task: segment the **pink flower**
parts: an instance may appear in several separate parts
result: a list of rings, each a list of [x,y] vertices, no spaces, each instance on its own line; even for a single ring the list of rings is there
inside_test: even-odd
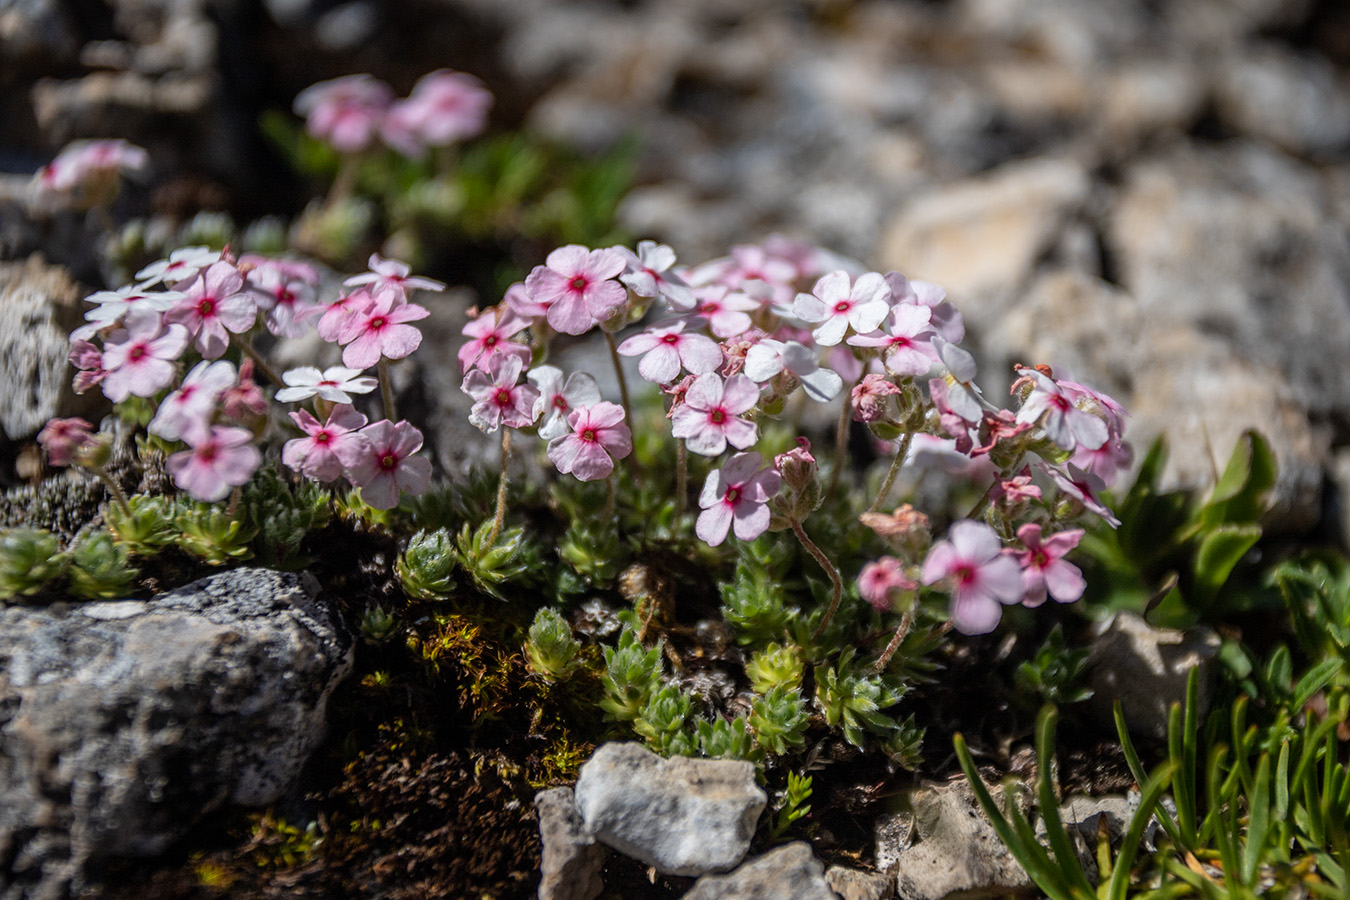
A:
[[[237,383],[226,388],[219,397],[219,404],[225,416],[242,424],[252,425],[268,413],[268,400],[253,378],[255,364],[251,358],[244,358],[240,365]]]
[[[859,595],[879,612],[891,612],[894,608],[894,596],[896,592],[910,591],[918,588],[918,583],[905,576],[901,562],[893,556],[885,556],[864,566],[857,580]]]
[[[639,364],[639,373],[644,379],[659,384],[668,384],[678,379],[682,367],[692,374],[699,375],[715,371],[722,364],[723,356],[720,347],[711,338],[693,333],[684,333],[688,320],[654,324],[644,331],[625,340],[617,349],[622,356],[645,354]]]
[[[382,132],[385,142],[407,156],[416,157],[428,146],[444,146],[478,136],[486,126],[487,115],[494,99],[479,79],[465,73],[443,69],[426,74],[417,82],[408,98],[394,103],[383,123]]]
[[[507,306],[499,305],[479,315],[464,326],[461,333],[473,339],[464,344],[458,352],[458,359],[462,372],[466,372],[475,365],[484,366],[499,354],[518,356],[526,366],[530,362],[532,354],[529,346],[509,340],[529,325],[528,321]]]
[[[349,294],[341,295],[331,303],[311,307],[300,312],[300,317],[304,319],[319,317],[315,330],[324,341],[337,342],[345,330],[348,319],[374,305],[375,297],[369,290],[362,288]]]
[[[503,302],[514,312],[538,325],[538,320],[546,316],[548,304],[540,303],[532,297],[523,282],[515,282],[505,292]]]
[[[1016,415],[1018,423],[1039,424],[1054,443],[1066,450],[1074,450],[1081,445],[1093,450],[1102,446],[1108,438],[1108,430],[1105,420],[1078,408],[1070,395],[1063,391],[1052,379],[1033,369],[1019,368],[1020,381],[1029,381],[1033,387]]]
[[[707,321],[710,331],[717,337],[725,339],[741,336],[752,327],[751,314],[760,308],[760,303],[746,294],[732,291],[725,286],[713,285],[696,289],[692,293],[692,313]]]
[[[952,414],[973,425],[981,421],[986,406],[981,393],[973,382],[977,369],[974,357],[967,351],[945,340],[939,336],[935,336],[930,340],[944,371],[942,375],[929,381],[930,393],[940,412]]]
[[[68,357],[69,362],[78,370],[73,382],[73,388],[77,394],[82,394],[91,387],[100,383],[107,374],[103,368],[102,353],[96,345],[89,341],[73,337],[72,349]]]
[[[1109,488],[1114,485],[1121,472],[1129,467],[1133,458],[1133,448],[1114,434],[1098,448],[1090,449],[1082,444],[1078,446],[1070,460],[1074,465],[1100,478],[1104,487]]]
[[[236,382],[235,366],[227,361],[202,361],[197,364],[183,380],[180,386],[162,401],[155,416],[146,428],[149,432],[167,440],[185,440],[190,443],[204,439],[208,432],[218,399],[222,393]]]
[[[891,291],[891,304],[915,304],[929,309],[931,314],[930,324],[939,336],[952,343],[959,343],[964,339],[965,333],[963,317],[951,302],[947,301],[945,289],[930,282],[907,279],[902,273],[891,271],[884,276]]]
[[[755,406],[759,399],[759,387],[744,375],[732,375],[724,381],[717,373],[708,373],[695,377],[685,394],[683,404],[674,409],[672,417],[672,433],[674,437],[686,439],[688,449],[701,455],[719,456],[729,443],[738,449],[746,449],[754,444],[758,436],[756,424],[740,416]]]
[[[675,252],[668,246],[652,241],[640,241],[636,254],[626,247],[618,246],[612,248],[624,258],[626,265],[620,280],[637,296],[647,298],[662,297],[670,307],[688,310],[693,304],[693,295],[688,285],[672,271],[676,260]]]
[[[951,593],[951,620],[956,628],[966,634],[982,634],[993,630],[1001,617],[1001,604],[1017,603],[1024,593],[1021,571],[1015,559],[1003,552],[1002,541],[991,526],[972,520],[961,520],[950,526],[949,539],[933,545],[923,565],[922,582],[928,586],[943,580]]]
[[[326,422],[322,424],[305,409],[290,413],[290,417],[307,436],[286,441],[282,451],[282,460],[285,465],[311,479],[321,482],[330,482],[342,475],[344,466],[339,455],[339,450],[359,459],[368,454],[367,439],[356,431],[367,424],[367,418],[345,403],[334,406]]]
[[[402,493],[419,494],[427,488],[431,474],[431,463],[423,457],[413,455],[422,447],[423,437],[420,431],[406,421],[395,423],[382,420],[357,431],[364,441],[342,442],[335,451],[346,470],[347,478],[360,488],[363,501],[377,509],[391,509],[398,505]]]
[[[517,383],[524,365],[518,357],[499,355],[491,359],[486,369],[477,368],[470,371],[462,382],[461,390],[475,400],[469,414],[469,421],[485,433],[493,433],[503,425],[513,428],[527,427],[533,423],[539,392],[533,385]]]
[[[866,334],[877,329],[890,310],[889,301],[890,291],[882,275],[874,272],[865,273],[852,283],[847,272],[841,270],[827,274],[818,280],[811,294],[798,294],[792,310],[794,316],[806,322],[818,324],[813,332],[816,342],[824,347],[839,344],[849,326],[858,334]]]
[[[554,366],[544,365],[533,368],[527,375],[528,381],[536,387],[539,393],[533,408],[533,418],[539,421],[537,432],[540,438],[547,441],[560,437],[568,433],[567,418],[574,409],[597,404],[601,401],[601,394],[594,378],[585,372],[573,372],[564,383],[562,371]]]
[[[887,397],[900,394],[900,389],[880,374],[873,373],[867,375],[852,389],[851,400],[853,411],[852,417],[854,421],[869,422],[887,419],[889,414]]]
[[[175,483],[197,501],[214,502],[225,498],[233,487],[247,483],[262,462],[261,452],[252,444],[253,434],[244,428],[213,426],[209,431],[196,436],[198,441],[190,444],[190,449],[171,454],[166,461],[166,466]]]
[[[894,375],[913,376],[926,374],[939,359],[930,339],[935,333],[930,323],[931,311],[926,307],[914,305],[897,305],[892,308],[883,323],[882,330],[876,333],[855,335],[848,338],[847,343],[853,346],[882,348],[882,360],[888,372]]]
[[[422,306],[406,302],[395,305],[395,293],[383,292],[376,295],[374,303],[367,308],[349,315],[338,338],[339,344],[345,344],[342,359],[344,366],[360,370],[371,367],[384,358],[396,360],[407,356],[417,349],[423,339],[419,329],[405,323],[426,318],[430,312]]]
[[[1029,466],[1025,466],[1018,475],[1008,479],[999,481],[990,488],[990,498],[994,501],[1004,501],[1009,506],[1015,506],[1022,503],[1042,499],[1042,493],[1041,488],[1033,483]]]
[[[625,287],[612,279],[624,271],[625,265],[622,255],[611,249],[591,250],[576,244],[554,249],[546,259],[546,265],[535,267],[525,282],[527,290],[535,302],[545,305],[548,324],[557,331],[566,334],[582,334],[599,322],[607,320],[626,302],[627,294]]]
[[[712,547],[721,544],[732,529],[738,539],[748,541],[756,538],[767,530],[771,516],[767,503],[779,491],[782,482],[779,473],[770,467],[761,468],[762,458],[756,451],[734,454],[721,468],[709,473],[699,500],[703,512],[698,517],[695,530],[698,537]]]
[[[341,366],[334,366],[322,371],[314,367],[301,367],[283,372],[282,379],[287,387],[277,391],[274,400],[285,403],[296,402],[316,396],[328,402],[349,404],[353,402],[352,393],[364,394],[372,392],[379,384],[375,378],[367,376],[358,377],[360,370]]]
[[[608,477],[613,469],[613,458],[623,459],[632,451],[631,434],[627,425],[623,423],[625,412],[618,404],[603,401],[590,406],[576,409],[567,417],[572,433],[550,440],[546,452],[560,473],[573,475],[579,480],[585,482]]]
[[[85,208],[108,203],[115,197],[122,172],[141,172],[148,166],[149,158],[144,148],[119,140],[77,141],[67,145],[51,163],[39,170],[33,181],[40,195],[67,195],[78,200]]]
[[[1038,467],[1053,479],[1062,492],[1077,500],[1085,508],[1102,518],[1113,527],[1119,527],[1121,523],[1107,506],[1098,498],[1098,492],[1106,487],[1099,476],[1081,469],[1071,462],[1066,465],[1067,471],[1062,471],[1058,468],[1041,462]]]
[[[296,97],[293,106],[295,112],[306,118],[306,129],[311,136],[327,143],[341,153],[356,153],[367,149],[374,142],[393,98],[393,91],[388,85],[368,74],[359,74],[332,79],[309,86]]]
[[[318,281],[318,272],[307,264],[250,255],[240,258],[241,265],[252,265],[247,281],[262,309],[266,310],[265,325],[271,333],[279,337],[302,338],[307,332],[303,313],[315,305],[315,287]]]
[[[796,341],[781,341],[765,338],[755,344],[746,352],[744,368],[745,375],[757,383],[767,382],[784,370],[788,371],[800,381],[808,396],[819,402],[828,402],[842,389],[843,381],[837,372],[820,366],[816,351]]]
[[[1022,569],[1023,592],[1022,601],[1025,606],[1034,607],[1043,604],[1047,595],[1062,603],[1077,601],[1082,596],[1086,585],[1080,569],[1062,558],[1076,547],[1085,533],[1082,528],[1060,532],[1042,541],[1042,529],[1039,524],[1027,523],[1019,528],[1017,534],[1025,549],[1015,555]]]
[[[183,325],[195,339],[194,344],[204,358],[215,359],[222,355],[228,347],[229,340],[227,332],[240,333],[248,331],[255,324],[257,313],[255,300],[244,288],[244,278],[237,268],[229,262],[221,261],[211,265],[185,292],[182,300],[165,314],[165,322]]]
[[[69,466],[80,450],[88,445],[94,440],[91,423],[81,418],[56,418],[49,420],[37,436],[37,442],[45,449],[51,466]]]
[[[148,292],[134,286],[125,286],[115,291],[99,291],[85,298],[86,302],[97,304],[95,308],[87,311],[85,317],[88,324],[77,328],[70,337],[76,340],[84,340],[94,336],[98,331],[118,325],[132,309],[145,309],[163,313],[184,298],[181,293],[169,291],[159,292]]]
[[[221,253],[202,246],[182,248],[172,251],[168,258],[150,264],[136,273],[140,289],[144,289],[159,283],[163,283],[175,289],[187,286],[199,276],[208,267],[221,259]]]
[[[186,349],[189,338],[187,330],[179,324],[164,325],[159,314],[150,309],[129,314],[123,327],[109,336],[102,353],[102,365],[105,372],[102,382],[104,394],[115,402],[121,402],[131,395],[146,397],[152,396],[171,382],[176,374],[174,363]]]
[[[377,294],[383,291],[392,291],[399,300],[407,299],[410,292],[418,289],[439,292],[445,289],[444,283],[421,276],[411,276],[410,266],[397,260],[386,259],[377,254],[372,254],[368,261],[369,272],[347,278],[343,284],[348,286],[371,285],[370,290]]]

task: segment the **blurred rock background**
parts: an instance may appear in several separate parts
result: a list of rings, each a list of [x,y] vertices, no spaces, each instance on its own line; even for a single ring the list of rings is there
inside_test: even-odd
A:
[[[238,219],[300,210],[310,190],[272,154],[257,127],[262,110],[287,109],[299,89],[325,78],[368,70],[403,92],[424,72],[446,66],[478,74],[497,96],[493,128],[525,127],[597,152],[635,135],[641,147],[637,186],[620,208],[621,223],[634,236],[662,238],[691,263],[776,232],[807,239],[885,269],[940,282],[965,313],[989,392],[1006,390],[1012,362],[1041,363],[1114,394],[1132,412],[1131,434],[1140,452],[1163,431],[1171,440],[1170,484],[1206,485],[1244,428],[1262,429],[1274,444],[1282,468],[1272,530],[1344,539],[1350,457],[1350,7],[1341,0],[614,0],[420,0],[0,0],[0,172],[0,266],[0,365],[5,393],[34,408],[4,420],[6,481],[23,443],[63,400],[31,371],[30,327],[14,327],[21,305],[31,321],[56,321],[70,291],[52,273],[54,312],[37,312],[21,268],[36,251],[91,289],[104,286],[79,249],[88,244],[90,222],[32,219],[19,201],[29,175],[74,137],[124,137],[150,150],[154,176],[122,199],[119,211],[182,220],[201,208],[230,210]]]

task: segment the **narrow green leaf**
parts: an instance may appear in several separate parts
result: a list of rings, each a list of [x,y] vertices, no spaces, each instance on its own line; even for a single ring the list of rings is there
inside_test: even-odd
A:
[[[1290,703],[1290,709],[1295,712],[1302,710],[1309,699],[1329,683],[1341,669],[1342,661],[1337,658],[1330,658],[1322,661],[1311,669],[1302,677],[1294,688]]]
[[[1142,787],[1140,803],[1126,830],[1118,857],[1112,871],[1106,896],[1107,900],[1125,900],[1130,881],[1133,862],[1146,828],[1156,812],[1163,812],[1160,801],[1176,770],[1175,763],[1167,763],[1157,769]]]
[[[1093,895],[1093,889],[1084,872],[1059,814],[1059,802],[1054,790],[1051,773],[1054,762],[1054,743],[1057,719],[1057,711],[1053,705],[1047,705],[1039,712],[1036,730],[1036,747],[1038,768],[1037,791],[1041,814],[1045,824],[1047,836],[1057,864],[1066,882],[1073,887],[1089,896]]]
[[[1118,735],[1129,770],[1136,783],[1142,787],[1146,782],[1146,776],[1133,743],[1129,736],[1121,702],[1116,700],[1112,708]],[[1163,829],[1175,844],[1182,847],[1183,843],[1179,827],[1176,821],[1166,809],[1160,806],[1157,810],[1157,816]],[[1171,771],[1175,771],[1174,763]]]
[[[1253,524],[1242,525],[1224,524],[1206,532],[1196,553],[1193,570],[1194,582],[1194,600],[1201,604],[1209,604],[1228,580],[1234,567],[1260,538],[1262,533],[1261,526]]]
[[[1259,759],[1252,792],[1247,795],[1249,810],[1246,844],[1243,850],[1241,877],[1242,883],[1249,886],[1254,885],[1258,872],[1258,868],[1266,852],[1270,826],[1270,755],[1264,752]]]

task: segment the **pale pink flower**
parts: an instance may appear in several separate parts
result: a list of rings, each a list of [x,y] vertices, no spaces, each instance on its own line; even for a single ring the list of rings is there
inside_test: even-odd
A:
[[[259,302],[259,307],[267,312],[263,321],[270,332],[279,337],[295,338],[304,336],[307,332],[305,312],[314,307],[317,299],[316,287],[319,279],[317,271],[307,264],[288,260],[276,260],[254,255],[246,255],[240,259],[241,266],[252,266],[247,277],[247,284]]]
[[[376,509],[391,509],[397,506],[404,492],[415,495],[422,493],[428,485],[431,474],[430,461],[414,455],[423,445],[423,434],[406,420],[395,423],[382,420],[365,427],[357,432],[365,441],[343,442],[335,451],[343,465],[349,480],[360,488],[363,501]]]
[[[72,349],[68,357],[69,362],[78,370],[73,382],[73,388],[77,394],[81,394],[102,381],[106,374],[103,367],[102,354],[97,345],[87,340],[74,338],[72,342]]]
[[[942,406],[945,411],[956,415],[972,425],[980,422],[987,405],[973,380],[976,373],[976,364],[973,356],[967,351],[935,335],[930,341],[938,356],[943,372],[940,377],[929,381],[930,394],[936,381],[944,382]],[[939,403],[938,398],[933,396],[934,402]]]
[[[684,273],[685,280],[695,287],[715,283],[756,296],[763,296],[767,304],[782,306],[790,304],[794,293],[794,286],[799,274],[797,265],[793,261],[779,257],[757,245],[736,245],[731,248],[731,255],[727,258],[710,261]]]
[[[1044,604],[1047,594],[1061,604],[1080,599],[1086,586],[1081,570],[1063,558],[1078,545],[1085,533],[1084,529],[1074,529],[1060,532],[1042,540],[1042,527],[1035,523],[1026,523],[1019,528],[1017,534],[1025,549],[1015,555],[1020,566],[1024,590],[1021,603],[1031,608]]]
[[[400,261],[382,258],[377,252],[368,259],[369,272],[347,278],[343,284],[348,286],[371,285],[370,290],[377,294],[384,290],[392,291],[399,300],[406,299],[411,292],[418,289],[439,292],[445,289],[445,283],[421,276],[412,276],[410,266]]]
[[[543,365],[533,368],[527,375],[528,381],[536,387],[539,393],[533,408],[533,418],[538,421],[537,435],[544,440],[552,440],[568,433],[567,418],[574,409],[598,404],[602,399],[598,384],[592,376],[583,372],[571,373],[564,383],[562,371],[555,366]]]
[[[1133,450],[1130,444],[1121,440],[1114,432],[1099,448],[1091,449],[1082,444],[1078,446],[1070,460],[1076,466],[1099,477],[1106,488],[1114,486],[1121,472],[1129,468],[1133,459]]]
[[[115,197],[122,173],[139,173],[148,166],[149,158],[145,150],[124,140],[106,140],[76,141],[67,145],[52,162],[38,171],[33,182],[40,196],[45,199],[58,195],[64,195],[86,207],[101,205],[109,202]]]
[[[382,357],[393,360],[402,359],[415,351],[422,341],[422,334],[417,328],[405,323],[426,318],[430,313],[425,307],[408,302],[396,303],[394,292],[383,292],[376,295],[373,303],[365,309],[349,313],[337,342],[345,345],[341,359],[345,366],[361,370],[375,365]]]
[[[189,334],[181,324],[165,325],[159,314],[151,310],[134,311],[127,316],[124,326],[109,336],[102,352],[101,362],[104,370],[102,385],[104,394],[115,402],[121,402],[131,395],[146,397],[152,396],[171,382],[176,372],[174,363],[188,346]]]
[[[901,393],[899,388],[880,374],[874,373],[866,375],[851,391],[851,400],[853,411],[852,417],[854,421],[869,422],[887,419],[889,415],[889,402],[887,398]]]
[[[1026,380],[1033,386],[1015,417],[1018,422],[1040,425],[1055,444],[1066,450],[1073,450],[1081,445],[1091,450],[1102,446],[1108,438],[1107,424],[1103,419],[1077,407],[1070,395],[1063,391],[1055,381],[1034,369],[1018,368],[1019,382]]]
[[[847,272],[840,270],[821,277],[816,283],[811,294],[798,294],[793,305],[793,316],[805,322],[818,324],[813,333],[815,340],[820,346],[832,346],[840,343],[849,327],[859,334],[866,334],[877,329],[890,310],[889,302],[890,292],[883,276],[874,272],[865,273],[853,281]]]
[[[982,634],[993,630],[1001,617],[1001,605],[1019,602],[1023,593],[1021,570],[1014,558],[1003,552],[1003,545],[996,531],[985,523],[962,519],[951,526],[947,540],[934,544],[923,563],[922,582],[928,585],[943,581],[951,594],[951,621],[956,628],[966,634]]]
[[[759,341],[746,351],[744,369],[745,375],[757,383],[764,384],[786,369],[800,381],[808,396],[819,402],[827,402],[839,393],[843,385],[843,379],[833,370],[820,366],[816,351],[796,341],[782,341],[766,338]]]
[[[135,286],[125,286],[115,291],[99,291],[85,298],[86,302],[96,304],[95,308],[88,310],[84,317],[88,324],[77,328],[71,335],[72,340],[87,340],[103,329],[113,327],[120,323],[132,309],[146,309],[161,313],[166,311],[183,298],[183,294],[171,291],[147,292]]]
[[[719,456],[729,444],[743,451],[753,445],[758,437],[757,425],[741,416],[757,404],[760,394],[759,387],[745,375],[732,375],[724,381],[716,372],[695,376],[685,394],[683,403],[674,409],[672,417],[672,435],[677,438],[685,438],[688,449],[701,455]]]
[[[573,475],[583,483],[608,477],[613,469],[613,459],[622,459],[632,451],[631,432],[624,422],[625,412],[618,404],[603,401],[590,406],[577,408],[569,414],[568,423],[572,432],[550,441],[546,452],[560,473]]]
[[[636,253],[626,247],[616,245],[613,249],[625,259],[625,269],[619,280],[637,296],[647,298],[662,297],[670,307],[687,311],[693,304],[693,292],[681,277],[673,272],[676,259],[675,253],[669,246],[648,240],[640,242]]]
[[[195,246],[173,250],[167,259],[162,259],[148,265],[136,273],[139,287],[143,289],[161,283],[175,289],[186,287],[211,265],[219,261],[222,254],[207,247]]]
[[[546,315],[548,304],[542,303],[533,298],[523,282],[515,282],[505,292],[503,302],[512,310],[519,315],[536,323]]]
[[[751,314],[760,308],[760,303],[746,294],[734,291],[724,285],[711,285],[692,290],[692,308],[688,311],[706,321],[712,334],[724,340],[741,336],[752,328]]]
[[[893,271],[886,274],[885,279],[891,290],[891,303],[896,305],[905,304],[914,304],[930,309],[930,322],[935,332],[950,343],[960,343],[965,335],[963,316],[947,298],[945,289],[930,282],[908,279],[901,273]]]
[[[617,347],[618,353],[625,356],[643,355],[638,367],[639,373],[645,380],[660,384],[669,384],[678,378],[682,368],[695,375],[713,372],[721,366],[723,359],[722,351],[716,342],[704,335],[684,332],[688,319],[658,323],[627,339]]]
[[[990,490],[990,498],[994,501],[1005,501],[1006,505],[1013,506],[1029,501],[1042,499],[1042,492],[1039,486],[1033,483],[1029,466],[1025,466],[1019,474],[1011,478],[1000,480],[993,485]]]
[[[293,105],[295,112],[306,118],[306,129],[311,136],[327,143],[341,153],[356,153],[368,149],[374,142],[394,96],[392,88],[367,73],[337,78],[311,85],[298,94]]]
[[[190,443],[202,440],[209,431],[218,400],[222,393],[236,382],[236,369],[229,361],[201,361],[187,374],[178,388],[165,397],[147,428],[149,432],[167,440],[185,440]]]
[[[369,290],[362,288],[351,293],[340,295],[330,303],[314,306],[302,311],[300,315],[302,319],[318,318],[316,330],[321,339],[336,343],[344,331],[349,318],[366,310],[375,304],[375,297]]]
[[[252,444],[253,434],[245,428],[214,426],[208,431],[196,436],[196,443],[190,443],[190,449],[171,454],[166,461],[166,467],[176,484],[196,500],[208,502],[218,501],[228,496],[232,488],[247,483],[261,464],[263,458],[257,447]]]
[[[330,482],[342,475],[344,467],[338,450],[358,459],[364,458],[369,451],[367,439],[356,431],[367,424],[367,418],[346,404],[337,404],[332,410],[325,423],[320,423],[308,410],[301,410],[288,414],[294,422],[307,436],[287,441],[282,449],[282,461],[288,467],[315,481]]]
[[[244,279],[236,266],[223,260],[211,265],[185,291],[182,299],[164,315],[167,323],[183,325],[194,338],[194,344],[204,358],[213,359],[223,355],[229,344],[228,332],[242,333],[251,329],[256,322],[257,308],[253,296],[245,290]]]
[[[333,366],[321,371],[315,367],[300,367],[283,372],[282,381],[288,386],[277,391],[274,400],[285,403],[297,402],[316,396],[328,402],[348,404],[353,402],[352,394],[364,394],[372,392],[378,385],[378,381],[372,377],[359,375],[361,370],[340,366]]]
[[[463,380],[461,390],[475,401],[469,413],[469,421],[485,433],[493,433],[503,425],[513,428],[527,427],[533,423],[539,391],[533,385],[517,383],[524,365],[518,357],[499,355],[489,361],[486,369],[476,368],[470,371]]]
[[[574,244],[555,249],[547,256],[545,266],[536,266],[525,282],[527,290],[535,302],[545,305],[548,324],[557,331],[566,334],[582,334],[599,322],[609,319],[627,301],[627,292],[623,285],[612,279],[623,272],[625,265],[622,255],[611,249],[589,250],[583,246]]]
[[[915,590],[919,586],[917,582],[905,576],[901,562],[893,556],[886,556],[864,565],[857,580],[859,595],[879,612],[889,612],[894,609],[895,593]]]
[[[49,463],[53,466],[67,466],[71,464],[80,450],[94,441],[91,423],[81,418],[54,418],[49,420],[37,436],[36,440],[46,451]]]
[[[1120,527],[1120,521],[1101,500],[1097,493],[1105,489],[1105,485],[1099,476],[1081,469],[1071,462],[1066,465],[1067,472],[1043,462],[1037,465],[1053,479],[1062,492],[1077,500],[1083,507],[1097,515],[1113,527]]]
[[[267,398],[253,377],[255,366],[253,359],[245,357],[241,362],[236,383],[226,388],[219,397],[219,405],[225,416],[239,423],[252,426],[262,419],[268,412],[268,403]]]
[[[507,305],[499,305],[482,313],[465,325],[461,332],[472,339],[461,346],[458,352],[458,361],[462,372],[466,372],[475,365],[482,367],[499,355],[518,356],[525,365],[530,362],[532,354],[529,346],[509,340],[527,327],[530,323]]]
[[[477,136],[486,126],[488,112],[492,105],[493,97],[479,79],[465,73],[442,69],[424,75],[414,87],[409,97],[394,103],[382,125],[382,133],[386,143],[408,156],[417,157],[427,147],[445,146]]]
[[[931,325],[931,310],[926,307],[914,305],[898,305],[891,308],[884,320],[880,331],[850,336],[846,343],[852,346],[880,348],[884,365],[890,374],[902,376],[914,376],[926,374],[938,361],[938,354],[932,347],[931,338],[935,333]]]
[[[720,545],[732,529],[739,540],[750,541],[768,530],[771,517],[768,502],[781,489],[782,477],[773,467],[761,468],[762,458],[756,451],[732,455],[722,467],[709,473],[699,499],[703,511],[697,518],[695,530],[698,537],[711,546]]]

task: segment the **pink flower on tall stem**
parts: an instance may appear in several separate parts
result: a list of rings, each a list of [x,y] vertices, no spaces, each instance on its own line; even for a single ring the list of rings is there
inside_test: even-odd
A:
[[[374,305],[375,298],[370,290],[362,288],[347,294],[341,294],[333,301],[329,303],[310,307],[300,312],[300,317],[306,319],[318,317],[316,331],[323,340],[336,343],[345,330],[348,319]]]
[[[579,480],[584,482],[607,478],[613,470],[613,459],[623,459],[632,451],[631,432],[624,422],[625,412],[618,404],[603,401],[590,406],[576,409],[567,417],[572,432],[550,441],[546,452],[560,473],[573,475]]]
[[[223,355],[229,344],[228,332],[241,333],[250,330],[256,322],[257,308],[253,296],[245,290],[244,277],[234,265],[223,260],[213,264],[187,288],[181,301],[165,314],[165,321],[186,327],[203,358],[214,359]]]
[[[756,451],[734,454],[721,468],[709,473],[699,500],[702,510],[696,522],[695,531],[700,539],[711,546],[720,545],[732,529],[739,540],[753,540],[768,529],[771,516],[767,503],[781,488],[782,476],[772,467],[761,468],[762,458]]]
[[[164,325],[159,314],[151,310],[135,311],[128,315],[123,327],[109,336],[103,350],[101,360],[104,372],[102,383],[104,394],[115,402],[121,402],[131,395],[146,397],[152,396],[172,381],[176,371],[174,363],[187,347],[189,336],[186,328],[177,324]]]
[[[513,428],[527,427],[533,423],[539,391],[533,385],[517,383],[524,365],[518,357],[498,355],[490,361],[486,369],[476,368],[470,371],[462,382],[461,390],[475,401],[469,413],[469,421],[485,433],[493,433],[503,425]]]
[[[672,435],[677,438],[684,438],[690,451],[707,456],[720,456],[728,444],[742,450],[751,447],[758,437],[757,425],[741,416],[757,404],[760,394],[758,386],[745,375],[732,375],[724,381],[716,372],[696,376],[685,393],[684,402],[672,411]]]
[[[88,445],[94,440],[91,423],[81,418],[52,418],[37,435],[37,441],[47,453],[49,463],[53,466],[67,466],[71,464],[80,450]]]
[[[529,364],[532,354],[529,346],[509,340],[528,326],[529,322],[506,305],[499,305],[483,312],[464,326],[461,333],[471,338],[458,350],[458,360],[462,372],[466,372],[473,366],[485,367],[493,358],[501,354],[519,357],[523,364]]]
[[[423,339],[419,329],[405,323],[426,318],[431,313],[422,306],[407,302],[396,304],[393,292],[382,292],[376,295],[373,305],[348,315],[337,342],[345,345],[342,358],[344,366],[360,370],[368,368],[379,362],[382,357],[393,360],[402,359],[417,349]]]
[[[282,460],[285,465],[311,479],[320,482],[332,482],[343,474],[343,464],[339,455],[339,450],[359,459],[367,452],[367,439],[356,431],[367,424],[367,418],[345,403],[335,406],[324,424],[305,409],[290,413],[290,418],[307,436],[286,441],[282,451]]]
[[[427,488],[431,474],[431,464],[425,458],[413,455],[422,447],[423,434],[406,420],[395,423],[382,419],[356,432],[365,440],[344,442],[335,450],[353,484],[361,488],[362,500],[376,509],[391,509],[398,505],[402,493],[420,494]]]
[[[878,332],[850,336],[846,342],[852,346],[880,348],[883,363],[890,374],[902,376],[914,376],[926,374],[938,361],[938,356],[931,343],[931,338],[935,333],[930,323],[931,311],[926,307],[906,304],[892,307]]]
[[[893,612],[896,593],[918,589],[918,583],[905,576],[901,562],[893,556],[885,556],[864,566],[859,575],[857,582],[859,595],[879,612]]]
[[[218,399],[224,391],[236,382],[236,371],[234,365],[227,361],[201,361],[184,378],[181,384],[162,401],[155,416],[147,427],[147,431],[168,440],[200,441],[208,433]]]
[[[484,130],[493,97],[479,79],[465,73],[442,69],[424,75],[414,87],[409,97],[395,102],[383,122],[382,133],[386,143],[408,156],[417,157],[428,147],[445,146],[477,136]]]
[[[645,380],[659,384],[669,384],[678,378],[682,368],[697,376],[717,370],[723,362],[723,355],[719,345],[710,338],[696,333],[684,333],[688,320],[658,323],[627,339],[617,347],[618,353],[625,356],[644,355],[638,366],[639,373]]]
[[[214,502],[225,498],[233,488],[247,483],[262,462],[261,452],[252,443],[253,435],[244,428],[213,426],[210,430],[197,436],[198,440],[190,445],[190,449],[171,454],[166,461],[166,466],[175,483],[196,500]]]
[[[581,245],[568,245],[551,251],[544,266],[536,266],[526,280],[526,288],[535,302],[545,305],[548,324],[557,331],[566,334],[582,334],[598,323],[609,318],[626,302],[627,292],[622,284],[612,280],[625,270],[624,258],[612,249],[589,250]]]
[[[1076,601],[1082,596],[1086,586],[1081,570],[1063,558],[1078,545],[1085,533],[1083,528],[1063,531],[1042,540],[1042,527],[1035,523],[1026,523],[1019,528],[1017,534],[1025,549],[1015,555],[1022,569],[1023,592],[1022,603],[1029,607],[1039,606],[1045,601],[1047,594],[1058,602],[1064,603]]]
[[[392,88],[367,73],[342,77],[310,85],[298,94],[293,105],[295,112],[306,118],[306,129],[311,136],[327,143],[341,153],[357,153],[370,147],[378,135],[380,126],[394,97]]]
[[[1019,602],[1023,593],[1021,570],[1014,558],[1005,553],[997,532],[985,523],[962,519],[951,526],[948,540],[933,545],[923,565],[922,580],[924,584],[945,583],[951,593],[951,620],[956,628],[966,634],[982,634],[993,630],[1001,617],[1001,605]]]

